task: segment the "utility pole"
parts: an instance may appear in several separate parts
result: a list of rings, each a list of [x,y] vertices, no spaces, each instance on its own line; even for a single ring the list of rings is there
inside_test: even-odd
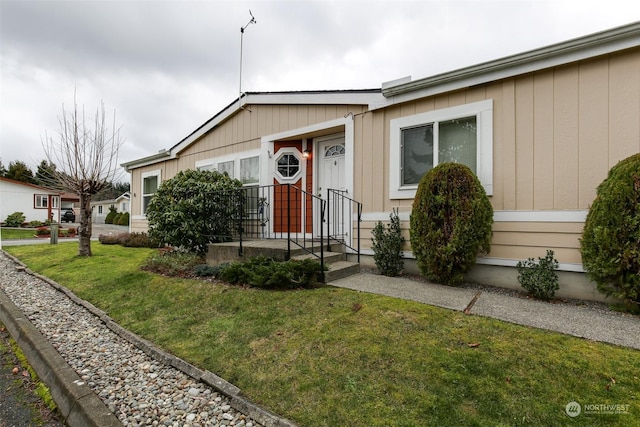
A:
[[[239,99],[238,97],[239,108],[242,108],[241,99],[243,94],[242,89],[242,73],[243,51],[243,39],[244,33],[247,27],[251,24],[258,24],[252,13],[249,9],[249,13],[251,18],[247,24],[240,29],[241,34],[240,55],[240,68],[239,75],[240,73],[239,82]]]

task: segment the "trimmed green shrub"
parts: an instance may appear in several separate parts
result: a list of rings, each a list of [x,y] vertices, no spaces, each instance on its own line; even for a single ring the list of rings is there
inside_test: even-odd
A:
[[[113,224],[114,219],[117,214],[117,211],[115,207],[111,206],[109,208],[109,213],[106,215],[105,220],[105,224]]]
[[[129,225],[130,214],[127,212],[123,212],[120,217],[117,221],[117,225],[120,225],[125,226]],[[114,218],[114,223],[115,225],[116,221]]]
[[[596,198],[590,208],[586,219],[581,242],[582,263],[588,277],[596,282],[598,290],[605,295],[619,298],[637,306],[640,302],[640,154],[636,154],[621,161],[610,170],[606,179],[598,186]]]
[[[23,212],[15,212],[13,213],[8,215],[6,220],[5,221],[5,226],[8,227],[20,227],[25,222],[26,218]]]
[[[45,224],[41,221],[37,220],[31,220],[27,225],[27,227],[32,228],[36,228],[44,225]]]
[[[539,257],[537,263],[532,257],[525,261],[519,261],[516,266],[519,273],[518,280],[522,287],[538,299],[547,300],[552,299],[559,288],[558,277],[556,271],[559,265],[557,260],[555,259],[553,250],[547,250],[544,258]]]
[[[402,257],[402,249],[404,242],[404,237],[402,237],[400,223],[397,211],[395,209],[390,215],[390,223],[386,226],[379,220],[372,231],[372,249],[374,252],[374,260],[376,265],[382,274],[388,276],[397,276],[402,272],[404,264]]]
[[[149,235],[162,243],[200,254],[204,254],[209,243],[231,240],[232,231],[232,221],[236,205],[244,200],[240,191],[242,184],[239,180],[232,179],[228,175],[214,171],[187,170],[180,172],[174,177],[163,182],[150,200],[146,213],[149,224]]]
[[[319,262],[311,259],[297,260],[293,259],[283,262],[277,262],[270,258],[259,256],[250,259],[245,262],[234,262],[229,264],[224,268],[217,277],[227,282],[234,284],[245,284],[254,287],[269,289],[285,289],[310,288],[314,286],[317,275],[322,271]]]
[[[478,179],[467,166],[455,163],[443,163],[429,171],[420,181],[414,200],[410,222],[410,238],[413,252],[416,257],[419,269],[429,280],[448,285],[457,285],[462,281],[466,272],[475,264],[476,255],[489,253],[492,233],[493,210],[485,191]]]
[[[122,216],[122,213],[118,212],[113,218],[112,220],[112,224],[117,225],[119,225],[120,220]]]

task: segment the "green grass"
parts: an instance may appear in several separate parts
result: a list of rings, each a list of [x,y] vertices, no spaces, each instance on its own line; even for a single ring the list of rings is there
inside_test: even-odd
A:
[[[35,238],[35,234],[36,230],[34,229],[3,228],[2,227],[0,231],[0,237],[2,240],[19,239],[30,239]]]
[[[640,418],[640,352],[632,350],[402,300],[329,287],[281,292],[234,287],[195,280],[165,278],[138,269],[153,250],[93,244],[94,257],[86,259],[75,256],[77,244],[7,247],[7,251],[22,259],[30,268],[59,282],[106,312],[125,327],[199,367],[211,370],[241,388],[248,398],[302,426],[406,426],[429,425],[471,426],[564,425],[638,425]],[[564,410],[570,400],[585,404],[629,404],[629,414],[608,415],[590,414],[569,418]]]

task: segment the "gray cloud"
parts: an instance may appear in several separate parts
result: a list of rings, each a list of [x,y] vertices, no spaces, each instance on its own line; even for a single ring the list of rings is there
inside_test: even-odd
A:
[[[0,5],[0,54],[1,58],[0,117],[0,156],[4,164],[19,159],[35,165],[45,157],[39,144],[44,133],[55,134],[62,103],[70,105],[76,91],[79,103],[94,110],[103,99],[108,110],[115,109],[127,140],[121,154],[121,162],[153,154],[160,149],[171,147],[239,95],[240,27],[248,23],[250,8],[258,21],[244,33],[243,91],[374,88],[383,82],[407,75],[419,78],[516,53],[631,22],[640,15],[640,5],[619,0],[609,2],[561,0],[519,1],[251,1],[169,1],[123,0],[119,1],[1,0]]]

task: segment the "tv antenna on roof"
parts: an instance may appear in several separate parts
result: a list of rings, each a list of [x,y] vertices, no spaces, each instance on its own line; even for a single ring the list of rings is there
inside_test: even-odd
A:
[[[239,89],[239,107],[242,108],[241,103],[241,98],[243,94],[242,89],[242,72],[243,50],[243,39],[244,33],[248,26],[252,24],[257,24],[257,22],[250,9],[249,12],[251,18],[247,24],[240,29],[241,34],[240,57],[240,66]]]

